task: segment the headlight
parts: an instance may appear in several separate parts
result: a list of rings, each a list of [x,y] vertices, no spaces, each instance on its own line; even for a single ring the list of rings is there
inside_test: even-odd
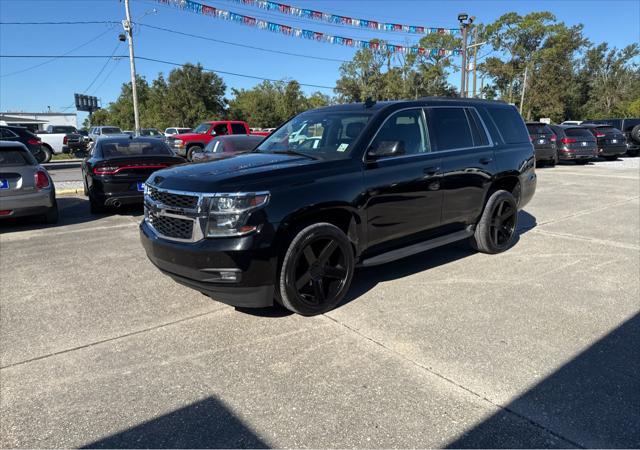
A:
[[[240,193],[218,194],[209,198],[209,216],[207,226],[206,237],[240,236],[254,231],[259,227],[256,225],[246,225],[247,220],[253,211],[266,205],[270,196],[269,192],[259,192],[255,193]]]
[[[178,147],[180,148],[184,146],[184,142],[183,141],[179,139],[174,139],[176,140],[173,140],[172,144],[174,147]]]

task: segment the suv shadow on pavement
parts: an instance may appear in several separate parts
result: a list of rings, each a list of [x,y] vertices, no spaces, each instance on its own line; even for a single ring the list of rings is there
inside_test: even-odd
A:
[[[115,209],[110,210],[104,214],[96,215],[89,213],[89,201],[84,197],[68,196],[56,198],[59,210],[59,221],[55,224],[46,224],[41,221],[39,217],[24,217],[12,219],[3,219],[0,223],[0,232],[3,234],[13,232],[36,230],[41,229],[54,228],[67,225],[73,225],[91,222],[105,217],[111,215],[138,217],[142,218],[143,213],[143,209],[142,205],[130,205]]]
[[[454,441],[448,444],[447,448],[538,448],[543,447],[614,448],[640,448],[640,442],[640,359],[640,313],[638,313],[586,349],[534,386],[513,400],[492,416],[464,433]],[[541,435],[554,436],[554,440],[548,441],[529,432],[532,423],[541,429]]]
[[[81,448],[270,448],[267,444],[262,440],[228,409],[223,403],[212,397],[209,397],[189,405],[120,432],[85,445]]]
[[[464,240],[411,256],[395,262],[365,268],[361,267],[356,269],[351,287],[343,301],[335,307],[337,309],[357,299],[375,287],[378,283],[402,278],[467,257],[477,252]],[[277,318],[294,314],[278,304],[274,304],[272,307],[262,308],[246,308],[236,307],[237,311],[252,315],[263,317]],[[518,244],[519,236],[529,231],[537,226],[536,218],[524,210],[519,210],[517,233],[512,246]]]

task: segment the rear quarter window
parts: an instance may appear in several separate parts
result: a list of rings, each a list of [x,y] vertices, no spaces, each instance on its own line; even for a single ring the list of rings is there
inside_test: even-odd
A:
[[[0,149],[0,167],[21,166],[31,166],[37,164],[34,158],[28,151],[20,149],[15,148],[11,148],[7,149]]]
[[[232,123],[231,126],[232,130],[232,134],[247,134],[247,131],[244,125],[245,124],[236,123]]]
[[[521,116],[514,107],[488,107],[487,110],[495,125],[498,129],[505,143],[509,144],[528,143],[530,142],[529,133]]]

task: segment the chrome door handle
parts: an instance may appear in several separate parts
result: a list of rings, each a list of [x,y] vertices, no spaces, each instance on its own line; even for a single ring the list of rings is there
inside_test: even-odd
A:
[[[479,162],[484,165],[488,164],[494,160],[491,158],[485,157],[480,159]]]

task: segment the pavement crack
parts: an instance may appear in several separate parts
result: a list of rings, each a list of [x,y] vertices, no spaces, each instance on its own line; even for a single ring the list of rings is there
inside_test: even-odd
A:
[[[30,363],[36,361],[87,348],[133,336],[145,333],[191,320],[197,319],[217,312],[225,308],[224,307],[220,307],[213,310],[175,320],[139,330],[108,338],[82,345],[46,354],[0,367],[0,370],[3,370]]]
[[[357,329],[326,314],[323,314],[324,317],[343,327],[362,338],[363,338],[419,368],[426,371],[468,393],[498,409],[513,415],[541,430],[577,448],[585,448],[584,446],[564,436],[526,416],[508,407],[495,402],[483,395],[442,374],[437,372],[421,363],[389,347],[383,343],[363,333]]]

